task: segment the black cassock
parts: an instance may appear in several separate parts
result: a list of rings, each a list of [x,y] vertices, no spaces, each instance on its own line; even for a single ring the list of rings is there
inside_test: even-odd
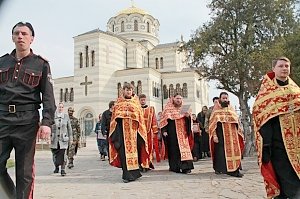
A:
[[[213,162],[213,167],[215,171],[222,173],[226,173],[230,175],[236,176],[239,172],[240,168],[239,167],[236,171],[230,172],[227,171],[226,159],[225,155],[224,138],[222,124],[221,122],[217,122],[216,135],[217,133],[218,141],[219,141],[218,143],[214,143],[214,152],[213,157],[214,155]]]
[[[197,117],[198,120],[201,124],[201,151],[207,153],[211,152],[210,151],[209,144],[209,136],[207,132],[206,132],[204,127],[205,121],[206,117],[205,119],[205,114],[202,114],[202,112],[200,112]]]
[[[277,179],[280,185],[280,192],[281,192],[280,196],[285,197],[296,198],[300,197],[300,181],[289,160],[284,144],[280,125],[279,116],[278,116],[271,119],[262,126],[260,130],[260,133],[263,139],[263,152],[262,159],[263,163],[271,162],[275,171]],[[297,192],[299,194],[296,196]]]
[[[192,160],[182,161],[181,162],[181,157],[177,136],[176,131],[175,120],[172,120],[168,119],[168,124],[164,127],[162,129],[162,133],[167,131],[168,135],[167,136],[163,136],[166,148],[167,148],[168,154],[169,170],[178,173],[182,172],[183,173],[187,173],[185,172],[192,170],[190,169],[194,169],[193,162]],[[186,129],[189,136],[192,133],[191,128],[191,119],[189,118],[185,118],[186,120]]]
[[[126,158],[124,141],[123,134],[123,124],[122,126],[123,121],[121,118],[117,118],[117,123],[115,131],[112,133],[111,137],[112,143],[113,141],[114,146],[118,152],[118,154],[120,158],[122,170],[123,170],[122,179],[130,181],[133,181],[142,176],[139,169],[133,170],[129,170],[127,169]],[[143,142],[142,138],[141,138],[138,133],[137,147],[139,152],[141,146],[141,142]]]

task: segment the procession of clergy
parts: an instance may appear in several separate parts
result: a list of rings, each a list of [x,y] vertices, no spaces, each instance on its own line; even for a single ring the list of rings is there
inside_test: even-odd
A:
[[[239,122],[238,117],[234,110],[229,106],[228,93],[222,92],[219,97],[213,98],[215,105],[208,110],[205,105],[197,117],[190,112],[189,106],[183,105],[182,96],[179,94],[175,94],[164,107],[163,112],[156,115],[154,107],[146,105],[146,95],[142,94],[138,96],[133,94],[133,86],[129,83],[125,83],[123,87],[123,96],[117,99],[113,106],[108,136],[110,164],[114,166],[122,168],[123,172],[122,178],[125,183],[133,181],[142,176],[141,172],[145,172],[154,168],[153,161],[155,155],[157,163],[161,159],[168,159],[169,165],[169,170],[178,173],[189,174],[194,167],[192,162],[207,156],[212,157],[213,161],[213,166],[216,174],[226,174],[237,177],[244,176],[240,173],[242,153],[244,146],[243,134]],[[102,125],[106,123],[103,118]],[[204,129],[208,129],[209,133]],[[210,121],[205,123],[205,120]]]
[[[219,96],[214,98],[214,105],[208,109],[205,105],[197,117],[190,112],[189,106],[184,105],[180,94],[176,93],[168,102],[156,119],[154,107],[146,105],[146,96],[142,94],[138,96],[133,94],[133,86],[129,83],[125,83],[123,87],[123,96],[119,97],[112,108],[111,120],[109,128],[108,140],[109,148],[109,161],[112,166],[122,168],[123,172],[122,176],[123,182],[127,183],[135,180],[142,176],[141,172],[145,172],[154,168],[153,161],[155,155],[157,162],[161,159],[168,159],[170,171],[178,173],[187,174],[194,168],[193,163],[206,155],[212,158],[213,168],[216,175],[225,174],[236,177],[244,176],[240,171],[242,167],[241,163],[245,142],[240,122],[237,114],[229,102],[228,93],[222,91]],[[289,78],[290,70],[290,61],[285,57],[280,57],[273,62],[273,71],[265,75],[253,108],[254,127],[258,154],[258,161],[264,181],[268,198],[298,198],[300,190],[299,136],[300,132],[300,88]]]

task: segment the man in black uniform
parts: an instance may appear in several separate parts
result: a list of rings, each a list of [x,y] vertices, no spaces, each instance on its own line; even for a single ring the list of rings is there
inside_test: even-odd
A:
[[[101,131],[106,138],[107,142],[107,148],[108,160],[109,158],[109,151],[108,142],[107,138],[108,140],[108,136],[110,129],[110,125],[112,114],[113,109],[115,102],[116,101],[110,101],[109,104],[109,109],[105,110],[102,115],[101,130]],[[105,159],[105,156],[104,157]]]
[[[48,136],[50,133],[50,127],[53,123],[54,117],[54,113],[56,109],[53,91],[53,86],[51,82],[51,76],[50,67],[47,61],[38,55],[34,54],[30,46],[34,39],[34,31],[32,25],[29,23],[18,22],[12,29],[12,39],[15,44],[15,49],[9,54],[0,57],[0,151],[0,199],[33,199],[34,175],[34,157],[37,132]],[[7,161],[13,148],[15,151],[16,173],[16,187],[7,172],[6,165]],[[43,104],[42,119],[39,126],[39,110],[41,102]]]

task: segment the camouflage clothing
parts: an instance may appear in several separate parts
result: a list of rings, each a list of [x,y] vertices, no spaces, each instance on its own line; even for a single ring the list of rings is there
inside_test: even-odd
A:
[[[68,150],[67,154],[68,154],[69,163],[73,163],[73,159],[74,155],[76,155],[78,147],[78,146],[80,139],[80,133],[81,133],[80,129],[79,120],[73,116],[69,116],[70,118],[71,124],[73,135],[73,141],[69,147]]]

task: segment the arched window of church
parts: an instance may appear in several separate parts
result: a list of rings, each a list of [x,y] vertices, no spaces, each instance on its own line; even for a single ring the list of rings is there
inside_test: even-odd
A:
[[[158,97],[158,85],[159,84],[155,83],[154,88],[155,97]]]
[[[139,79],[137,87],[137,93],[135,94],[139,95],[142,94],[142,83]]]
[[[160,69],[164,68],[163,67],[163,57],[161,57],[160,60]]]
[[[133,86],[133,91],[136,95],[137,91],[137,86],[135,86],[135,82],[133,81],[131,81],[131,85]]]
[[[157,57],[155,60],[156,69],[159,69],[159,61]]]
[[[81,69],[83,66],[83,55],[81,51],[79,54],[79,59],[80,65],[79,63]]]
[[[153,80],[152,82],[152,96],[155,97],[156,97],[156,93],[154,92],[156,92],[155,89],[155,84]]]
[[[113,23],[112,27],[112,31],[113,33],[115,29],[115,25]]]
[[[124,29],[125,24],[124,26],[124,21],[122,21],[121,24],[121,32],[122,32],[126,31]]]
[[[188,98],[188,92],[187,83],[184,83],[183,85],[182,94],[183,98]]]
[[[167,99],[169,97],[168,94],[168,90],[166,85],[164,85],[163,88],[163,99]]]
[[[92,66],[95,66],[95,51],[93,49],[91,52],[92,64]]]
[[[160,95],[160,85],[158,83],[156,86],[156,92],[158,98]]]
[[[178,82],[176,85],[176,89],[175,93],[177,93],[181,95],[182,97],[182,89],[180,88],[180,84]]]
[[[122,90],[121,83],[118,83],[117,86],[118,97],[120,97],[122,94]]]
[[[70,101],[73,102],[74,100],[74,89],[72,87],[70,90]]]
[[[86,58],[85,56],[86,60],[85,59],[86,62],[86,67],[89,67],[89,59],[88,50],[88,46],[86,46],[85,49],[85,54]]]
[[[136,20],[134,20],[134,31],[138,31],[138,21]]]
[[[197,94],[196,92],[197,98],[200,98],[200,92],[198,88],[197,90]]]
[[[66,88],[65,91],[64,101],[67,102],[69,101],[69,95],[68,88]]]
[[[63,102],[63,89],[60,89],[60,98],[59,102]]]
[[[150,33],[150,24],[151,23],[147,22],[147,32]]]
[[[173,85],[174,84],[170,84],[169,89],[169,97],[173,97],[175,93],[175,91]]]

